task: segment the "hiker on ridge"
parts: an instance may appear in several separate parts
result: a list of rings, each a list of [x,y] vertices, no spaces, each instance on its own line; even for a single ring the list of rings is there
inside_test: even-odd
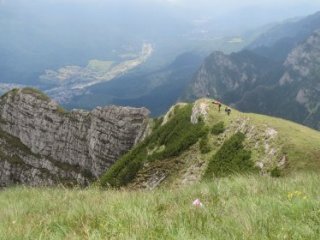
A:
[[[218,101],[217,103],[218,105],[218,111],[220,112],[222,104],[220,104],[222,103]]]
[[[220,112],[222,104],[220,103],[222,102],[216,101],[211,102],[216,105],[218,105],[218,111]]]
[[[230,108],[226,106],[225,111],[228,115],[229,116],[231,112],[231,108]]]

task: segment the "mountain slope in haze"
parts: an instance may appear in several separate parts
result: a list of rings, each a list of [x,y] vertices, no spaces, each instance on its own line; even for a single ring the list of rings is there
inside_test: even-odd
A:
[[[207,176],[212,177],[210,168],[219,169],[228,166],[229,170],[239,173],[250,171],[257,172],[264,175],[270,174],[274,176],[290,174],[302,170],[311,170],[320,171],[320,132],[289,121],[262,115],[242,113],[232,109],[231,115],[227,115],[224,111],[219,112],[217,106],[213,104],[211,99],[201,99],[192,104],[177,104],[162,118],[155,121],[152,133],[144,141],[118,160],[100,179],[100,183],[104,186],[110,185],[118,187],[125,185],[129,188],[143,188],[152,189],[160,185],[182,185],[197,182]],[[213,171],[217,177],[220,172]],[[228,155],[234,156],[228,160]],[[226,156],[223,152],[228,151]],[[238,159],[238,163],[233,160]]]
[[[261,35],[251,43],[249,45],[247,49],[254,51],[256,53],[274,60],[276,61],[283,62],[287,57],[287,56],[292,50],[295,47],[301,42],[311,35],[314,31],[320,28],[320,12],[301,19],[301,18],[296,19],[287,21],[281,24],[276,25]]]
[[[315,31],[307,40],[296,47],[288,56],[283,66],[284,71],[277,83],[265,88],[261,87],[252,92],[248,92],[244,97],[237,105],[241,109],[245,111],[252,111],[284,117],[299,122],[317,129],[320,129],[320,110],[319,106],[320,98],[320,47],[320,31]]]
[[[245,92],[249,91],[260,85],[266,84],[270,84],[270,72],[273,71],[279,67],[277,63],[270,60],[264,57],[262,57],[248,50],[245,50],[240,52],[227,55],[221,52],[215,52],[206,58],[204,62],[194,77],[183,98],[194,100],[201,97],[208,96],[213,96],[218,99],[227,103],[233,103],[239,101]]]

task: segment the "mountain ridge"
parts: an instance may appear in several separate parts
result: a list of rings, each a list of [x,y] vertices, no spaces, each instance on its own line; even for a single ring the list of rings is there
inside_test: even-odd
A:
[[[223,111],[219,112],[217,106],[212,99],[199,99],[193,104],[176,104],[159,122],[150,136],[139,145],[123,156],[101,177],[100,182],[101,186],[125,186],[129,189],[153,189],[160,186],[177,186],[193,184],[202,180],[212,159],[224,148],[231,152],[238,148],[227,147],[229,140],[239,133],[243,134],[244,138],[242,147],[245,151],[249,151],[252,171],[257,172],[262,175],[288,175],[293,174],[297,171],[320,171],[320,165],[319,158],[320,154],[320,132],[287,120],[256,114],[242,113],[232,108],[230,116]],[[241,162],[240,169],[247,163]],[[184,144],[179,144],[180,141],[184,143],[190,143],[190,145]],[[183,126],[183,131],[179,130],[179,126]],[[172,147],[177,150],[170,153]],[[220,129],[217,133],[212,128]],[[188,137],[187,132],[191,133],[192,137]],[[220,160],[223,167],[224,162]],[[135,164],[129,167],[131,163]],[[218,127],[222,122],[222,126]]]

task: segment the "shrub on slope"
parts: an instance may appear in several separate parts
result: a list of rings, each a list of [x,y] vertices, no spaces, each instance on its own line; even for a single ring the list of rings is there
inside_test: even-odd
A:
[[[246,136],[242,133],[238,132],[235,134],[223,144],[216,154],[212,157],[205,173],[204,178],[210,178],[214,175],[218,177],[224,177],[234,173],[248,172],[254,169],[254,165],[251,159],[251,152],[244,149],[243,142]]]
[[[156,128],[152,134],[136,147],[121,158],[101,177],[100,182],[102,186],[106,186],[119,187],[127,184],[134,179],[136,175],[146,161],[150,161],[159,160],[171,157],[179,156],[184,151],[197,142],[200,138],[208,133],[208,130],[202,120],[197,124],[192,124],[190,121],[190,117],[192,113],[192,105],[190,104],[185,106],[177,106],[174,111],[173,115],[167,123]]]

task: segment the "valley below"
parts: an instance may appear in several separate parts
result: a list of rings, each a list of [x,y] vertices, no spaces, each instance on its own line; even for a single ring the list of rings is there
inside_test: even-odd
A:
[[[48,84],[53,84],[58,86],[45,91],[46,93],[60,103],[66,103],[75,96],[84,94],[88,87],[105,82],[110,81],[122,75],[123,75],[136,68],[148,60],[151,56],[153,52],[152,44],[148,43],[144,43],[141,52],[134,58],[119,63],[115,63],[112,61],[107,61],[91,60],[87,66],[83,68],[79,66],[67,66],[55,71],[47,69],[44,75],[40,76],[40,80]]]

